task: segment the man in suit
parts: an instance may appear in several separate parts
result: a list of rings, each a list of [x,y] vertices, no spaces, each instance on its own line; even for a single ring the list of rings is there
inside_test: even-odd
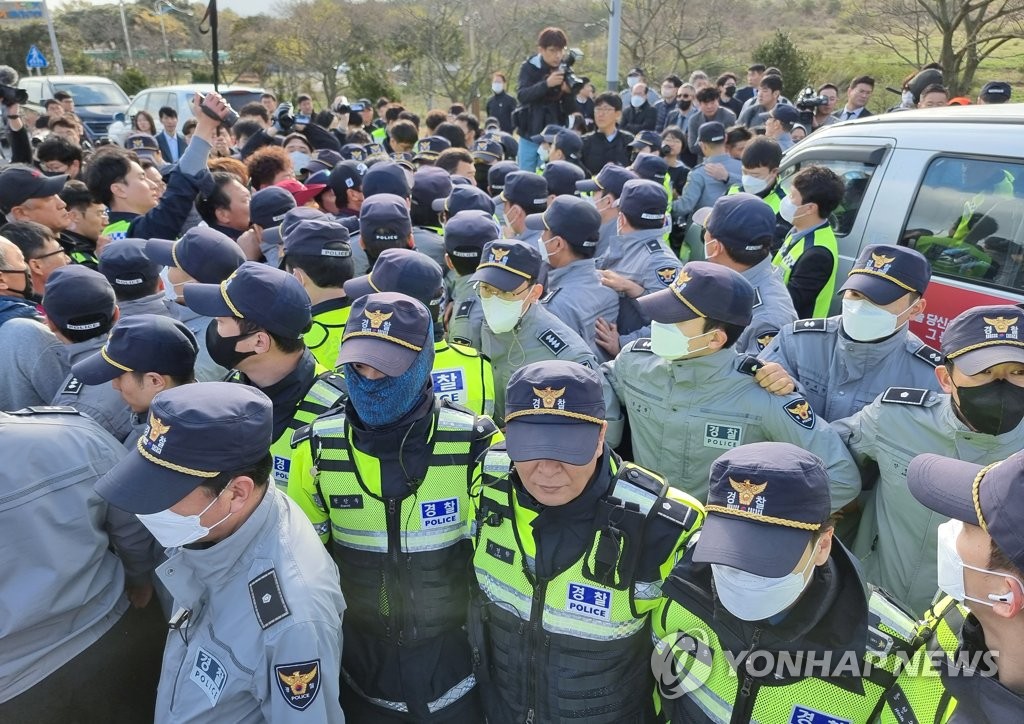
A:
[[[871,76],[864,75],[854,78],[847,89],[848,100],[845,106],[841,111],[836,111],[835,116],[840,120],[849,120],[871,116],[872,114],[866,107],[874,89],[875,81]]]
[[[187,142],[184,136],[177,132],[178,118],[177,112],[173,107],[166,106],[159,108],[159,119],[165,130],[156,136],[163,158],[169,163],[176,163],[187,146]]]

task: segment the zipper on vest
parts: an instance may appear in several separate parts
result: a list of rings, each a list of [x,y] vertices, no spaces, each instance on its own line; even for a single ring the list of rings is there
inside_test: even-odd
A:
[[[751,640],[749,648],[740,665],[744,668],[743,678],[733,709],[731,721],[736,724],[750,721],[760,684],[750,675],[747,669],[747,661],[749,657],[757,648],[762,631],[755,627]]]
[[[527,702],[529,706],[526,717],[526,724],[532,724],[535,720],[538,680],[542,674],[541,669],[537,664],[537,650],[540,644],[543,633],[542,619],[544,603],[546,595],[547,580],[538,580],[534,587],[531,609],[531,628],[529,632],[529,679],[530,683]],[[544,646],[550,645],[548,640]]]
[[[386,577],[386,593],[389,605],[389,615],[392,621],[397,624],[398,646],[404,646],[404,621],[401,606],[401,596],[391,594],[403,590],[400,557],[400,532],[399,507],[395,498],[387,498],[387,520],[386,524],[389,550],[390,575]]]

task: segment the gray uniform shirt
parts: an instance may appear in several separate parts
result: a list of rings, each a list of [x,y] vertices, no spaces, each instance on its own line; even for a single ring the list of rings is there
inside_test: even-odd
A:
[[[872,402],[890,386],[910,386],[940,391],[934,370],[941,361],[941,353],[928,345],[907,329],[879,342],[865,343],[848,339],[841,331],[841,315],[828,318],[801,320],[786,326],[758,357],[765,362],[778,362],[793,377],[817,414],[830,422],[850,416]]]
[[[512,331],[501,334],[494,334],[484,321],[482,334],[483,352],[491,361],[494,374],[495,404],[495,421],[503,426],[505,391],[510,377],[514,371],[527,364],[548,360],[566,360],[576,362],[597,370],[598,362],[593,352],[583,339],[567,325],[539,304],[532,304]],[[609,423],[606,438],[612,448],[620,442],[622,419],[619,406],[610,385],[603,379],[606,407],[606,419]]]
[[[610,220],[602,223],[599,230],[598,244],[595,253],[595,260],[604,256],[609,252],[612,239],[617,236],[617,216],[613,216]]]
[[[449,320],[448,329],[446,337],[449,342],[466,345],[478,350],[482,350],[481,332],[483,321],[483,315],[480,300],[474,284],[471,280],[471,274],[455,277],[452,289],[452,314]]]
[[[98,385],[86,385],[69,373],[50,404],[71,407],[91,417],[122,443],[132,430],[131,410],[118,392],[109,382]],[[107,335],[100,335],[87,341],[66,345],[65,350],[69,366],[99,351],[107,340]]]
[[[742,272],[742,276],[754,287],[755,297],[751,322],[741,334],[734,347],[739,354],[748,353],[759,357],[761,352],[782,329],[796,320],[797,316],[791,297],[782,279],[781,271],[771,264],[771,257],[767,257],[756,265]]]
[[[920,614],[926,609],[937,589],[937,526],[949,519],[930,510],[917,501],[909,491],[906,476],[908,465],[915,455],[933,453],[981,465],[999,461],[1024,448],[1024,423],[1008,433],[996,436],[971,431],[954,414],[949,395],[923,389],[892,387],[855,415],[833,422],[832,426],[847,444],[860,466],[874,460],[879,470],[873,506],[865,511],[854,545],[854,552],[863,561],[866,580],[881,586]]]
[[[156,294],[143,297],[134,300],[118,301],[118,306],[121,317],[143,314],[153,314],[175,318],[175,302],[167,298],[163,291]]]
[[[109,506],[94,490],[94,483],[123,457],[125,452],[113,437],[92,420],[68,408],[41,413],[0,414],[0,456],[15,463],[0,467],[0,529],[5,543],[0,547],[0,607],[3,611],[0,653],[0,703],[13,698],[40,682],[92,645],[120,619],[129,606],[124,591],[126,575],[132,583],[143,583],[149,575],[151,537],[136,517]],[[109,549],[113,543],[118,557]]]
[[[704,163],[696,165],[689,173],[681,197],[672,203],[672,213],[678,217],[688,218],[695,211],[704,207],[712,207],[717,199],[726,194],[730,186],[740,182],[742,174],[742,166],[740,161],[725,153],[706,158]],[[721,163],[727,170],[730,177],[725,181],[720,181],[709,175],[705,167],[706,163]]]
[[[645,293],[652,293],[668,287],[683,264],[661,240],[663,233],[661,229],[642,229],[613,237],[610,243],[608,253],[595,261],[598,269],[613,271],[644,287]]]
[[[443,237],[435,231],[429,228],[421,227],[414,227],[413,232],[414,243],[416,251],[422,253],[438,263],[442,270],[446,268],[445,257],[445,249]]]
[[[199,348],[195,366],[195,377],[198,382],[221,381],[229,374],[228,370],[214,362],[209,354],[206,343],[206,331],[213,318],[200,315],[184,305],[176,304],[175,311],[178,319],[195,335]]]
[[[175,609],[184,608],[191,612],[186,626],[168,633],[157,697],[155,722],[161,724],[197,722],[309,722],[337,724],[345,721],[339,703],[343,612],[345,608],[337,568],[300,508],[270,484],[264,498],[246,521],[228,537],[205,549],[180,548],[169,551],[169,559],[158,568],[158,575],[173,597]]]
[[[570,327],[584,340],[599,359],[604,359],[608,356],[597,345],[595,339],[596,320],[601,317],[613,324],[618,316],[619,298],[616,292],[601,283],[594,259],[579,259],[563,267],[550,269],[548,276],[547,292],[541,301],[546,309]]]
[[[844,444],[827,423],[817,417],[807,401],[796,394],[777,396],[767,392],[750,376],[739,369],[745,358],[726,348],[706,356],[670,362],[652,353],[649,338],[632,341],[616,359],[603,367],[628,416],[635,462],[664,475],[670,484],[704,501],[707,497],[710,466],[724,451],[752,442],[776,441],[792,443],[821,457],[829,474],[833,512],[856,497],[861,487],[859,472]]]
[[[0,381],[0,410],[16,410],[29,406],[48,405],[60,389],[69,371],[67,360],[62,344],[50,330],[40,321],[28,318],[13,318],[0,325]]]

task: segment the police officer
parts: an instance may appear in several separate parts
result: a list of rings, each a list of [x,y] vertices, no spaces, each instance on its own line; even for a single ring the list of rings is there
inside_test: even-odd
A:
[[[375,292],[402,292],[422,303],[431,314],[433,325],[434,358],[431,375],[434,394],[441,401],[448,400],[478,415],[493,415],[494,397],[494,383],[491,363],[477,349],[445,341],[441,315],[444,298],[443,275],[440,267],[429,258],[413,250],[405,249],[389,249],[381,253],[370,274],[355,278],[345,283],[345,292],[353,299]]]
[[[654,721],[652,683],[647,673],[649,656],[649,615],[661,602],[660,584],[704,517],[700,502],[670,489],[661,476],[620,459],[606,443],[607,422],[600,373],[570,361],[548,360],[525,365],[513,374],[507,389],[507,440],[487,451],[477,513],[474,564],[477,588],[470,630],[489,723],[586,721],[591,724]]]
[[[677,218],[686,219],[697,209],[713,205],[717,198],[727,193],[730,185],[742,177],[741,163],[726,152],[726,128],[721,122],[711,121],[700,125],[697,134],[698,144],[703,161],[695,166],[688,175],[681,197],[673,203],[672,212]],[[725,180],[721,180],[712,175],[708,167],[711,164],[721,164],[729,175]]]
[[[439,214],[439,219],[443,223],[460,212],[467,210],[480,210],[492,215],[495,209],[494,202],[485,191],[476,187],[463,184],[452,186],[450,192],[447,196],[435,199],[431,204],[432,209]]]
[[[303,340],[319,364],[326,369],[335,369],[342,334],[349,315],[351,300],[344,290],[344,284],[353,277],[353,262],[348,230],[340,223],[326,218],[320,219],[302,220],[284,236],[284,268],[297,278],[311,300],[312,327],[303,335]]]
[[[854,498],[862,487],[856,467],[839,437],[818,417],[805,399],[795,394],[777,398],[764,390],[750,377],[758,364],[755,358],[737,355],[732,347],[752,318],[753,288],[737,271],[707,262],[689,262],[679,273],[669,289],[640,298],[641,310],[652,319],[651,336],[631,342],[614,361],[605,364],[606,375],[628,414],[634,454],[640,464],[663,473],[672,485],[696,497],[706,499],[708,475],[712,464],[722,451],[753,442],[770,441],[790,442],[814,453],[824,460],[832,486],[832,504],[838,508]]]
[[[222,284],[186,284],[184,288],[185,302],[194,310],[213,319],[206,331],[207,346],[214,361],[232,371],[228,380],[254,386],[269,396],[274,406],[272,455],[274,482],[283,488],[287,485],[290,469],[292,432],[335,406],[346,390],[339,375],[319,364],[302,339],[311,326],[311,302],[298,280],[284,271],[255,262],[246,262]]]
[[[501,194],[501,199],[504,204],[504,215],[506,226],[503,233],[508,237],[526,241],[540,250],[539,231],[526,229],[525,219],[529,214],[541,213],[547,208],[548,192],[547,182],[543,176],[532,172],[518,171],[509,174],[505,180],[505,187]]]
[[[775,226],[775,218],[769,207],[756,197],[745,192],[719,198],[712,209],[701,209],[694,213],[693,222],[704,227],[704,256],[707,261],[728,267],[740,273],[754,289],[754,300],[751,323],[741,335],[735,346],[738,352],[758,355],[784,327],[796,320],[796,313],[780,273],[771,263],[770,252]]]
[[[601,258],[608,253],[612,239],[618,235],[618,225],[619,210],[616,203],[622,194],[622,190],[626,182],[639,177],[631,170],[609,162],[593,178],[577,182],[576,187],[581,194],[592,194],[593,202],[601,217],[601,224],[596,254],[596,258]]]
[[[314,470],[313,478],[293,478],[288,492],[306,512],[339,565],[343,590],[350,607],[344,625],[343,703],[349,723],[483,721],[465,629],[468,598],[470,515],[469,484],[479,476],[479,457],[498,434],[492,421],[433,397],[429,372],[433,362],[432,321],[425,306],[408,296],[390,292],[365,295],[354,301],[339,357],[351,395],[344,406],[296,433],[294,466]]]
[[[198,344],[193,334],[182,322],[160,315],[140,314],[121,319],[115,324],[100,350],[81,359],[72,366],[72,373],[83,385],[92,386],[111,384],[131,410],[133,429],[123,443],[130,449],[134,447],[146,424],[147,414],[153,397],[163,390],[194,382],[194,367],[198,350]]]
[[[785,329],[760,358],[767,362],[776,362],[797,380],[818,413],[829,420],[841,419],[856,412],[894,384],[939,390],[934,371],[942,362],[942,353],[923,342],[908,329],[910,320],[922,314],[925,308],[924,292],[928,284],[931,271],[927,260],[915,250],[900,246],[870,245],[862,251],[842,288],[843,296],[843,314],[826,319],[802,320]],[[771,389],[778,365],[769,364],[759,376],[761,383]]]
[[[196,378],[200,381],[222,380],[228,373],[228,369],[215,362],[210,355],[205,332],[213,320],[198,313],[186,306],[182,291],[184,284],[194,281],[207,284],[218,284],[228,278],[246,259],[236,243],[221,233],[207,227],[194,227],[176,241],[154,239],[147,242],[145,246],[146,256],[155,263],[164,265],[172,297],[177,305],[175,309],[177,318],[183,322],[195,336],[200,346],[200,351],[196,364]]]
[[[48,326],[65,346],[65,354],[71,366],[102,348],[107,335],[119,316],[113,290],[102,274],[83,265],[70,265],[56,270],[48,280],[46,297],[43,306],[46,313]],[[117,392],[105,384],[97,386],[84,383],[71,372],[66,378],[50,404],[71,407],[90,416],[119,441],[124,441],[131,431],[132,426],[130,410]]]
[[[922,388],[892,386],[855,415],[832,423],[860,465],[878,464],[873,512],[867,509],[858,530],[853,552],[863,561],[866,579],[881,586],[919,613],[925,611],[936,589],[935,545],[937,528],[944,518],[916,502],[907,488],[907,466],[915,455],[928,452],[983,465],[1000,460],[1024,447],[1024,352],[1018,340],[1024,338],[1024,312],[1014,305],[975,306],[950,321],[940,340],[945,363],[934,370],[943,394]]]
[[[478,283],[484,319],[481,350],[492,362],[495,380],[495,420],[501,421],[504,410],[504,391],[513,372],[522,365],[545,360],[558,359],[574,361],[596,369],[598,363],[596,357],[585,341],[566,324],[537,302],[543,294],[543,286],[537,282],[542,263],[539,253],[530,244],[520,241],[499,240],[487,244],[483,250],[480,264],[472,279]],[[621,436],[621,417],[611,388],[605,385],[610,427],[608,434],[610,444],[617,445]]]
[[[880,722],[1009,722],[1024,719],[1024,683],[1020,675],[1022,610],[1024,606],[1024,556],[1018,534],[1024,524],[1024,512],[1019,493],[1024,477],[1024,454],[1018,452],[1001,462],[983,467],[930,453],[916,457],[908,468],[907,483],[915,499],[948,520],[939,527],[938,542],[939,585],[943,594],[925,617],[920,633],[928,639],[922,655],[906,668],[889,695]]]
[[[218,721],[255,722],[344,722],[339,696],[342,615],[346,605],[338,585],[337,569],[298,507],[270,483],[273,412],[271,401],[254,387],[215,382],[166,389],[152,400],[147,428],[135,448],[97,483],[96,490],[110,504],[136,515],[170,554],[169,560],[158,568],[158,575],[174,598],[175,612],[169,623],[155,713],[155,722]]]
[[[865,724],[872,720],[901,663],[914,655],[916,621],[882,591],[866,587],[854,556],[833,537],[829,475],[818,457],[788,443],[761,442],[742,446],[725,453],[712,465],[705,523],[698,538],[672,572],[663,588],[667,600],[654,615],[655,667],[661,695],[671,722],[754,721],[775,724],[837,720]]]
[[[446,265],[451,272],[449,276],[451,283],[449,310],[447,314],[448,323],[447,338],[450,342],[480,350],[483,318],[482,308],[475,284],[471,278],[479,263],[484,244],[499,238],[500,231],[493,217],[483,211],[471,210],[461,212],[449,218],[444,227],[444,236]]]
[[[150,260],[145,253],[145,239],[122,239],[109,242],[104,246],[99,256],[98,271],[106,277],[114,291],[121,316],[127,317],[139,314],[157,314],[170,317],[175,316],[174,304],[164,292],[160,276],[161,266]]]
[[[546,283],[546,293],[541,300],[544,307],[586,341],[596,356],[606,358],[595,341],[596,321],[602,318],[609,321],[617,320],[619,304],[618,295],[608,287],[603,285],[594,260],[600,226],[600,215],[590,203],[576,196],[564,195],[555,198],[544,213],[531,215],[526,218],[526,228],[541,230],[541,242],[545,248],[550,269]]]
[[[245,248],[251,245],[246,241],[248,234],[239,237],[239,243],[245,250],[247,257],[257,260],[261,257],[272,266],[279,266],[282,237],[279,229],[289,212],[296,208],[295,197],[287,190],[278,186],[266,186],[251,195],[249,209],[249,222],[253,243],[257,248]],[[277,228],[278,233],[267,233]]]
[[[149,551],[152,540],[136,518],[108,504],[94,492],[93,483],[125,454],[118,442],[96,422],[68,407],[40,407],[0,413],[0,452],[8,462],[0,473],[0,493],[6,501],[0,510],[4,544],[0,550],[0,599],[3,603],[3,643],[0,647],[0,721],[52,724],[83,720],[130,724],[148,717],[153,708],[164,632],[156,606],[142,611],[153,592],[148,582],[152,566]]]
[[[432,208],[433,203],[438,200],[442,202],[451,195],[453,186],[450,175],[443,169],[431,166],[423,166],[415,172],[411,198],[410,216],[413,226],[413,241],[417,251],[426,255],[439,264],[443,264],[444,256],[444,244],[442,224],[438,212]]]

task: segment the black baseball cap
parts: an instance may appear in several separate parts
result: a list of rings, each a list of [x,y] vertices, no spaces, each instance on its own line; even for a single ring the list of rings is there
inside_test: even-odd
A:
[[[609,193],[616,198],[621,196],[623,188],[626,182],[639,178],[636,173],[629,169],[612,163],[607,163],[593,179],[577,182],[577,190],[583,192],[591,192],[599,190]]]
[[[68,179],[68,175],[47,176],[38,169],[31,166],[20,164],[12,164],[0,171],[0,213],[7,214],[14,208],[33,198],[46,198],[60,193]]]
[[[72,365],[72,374],[87,385],[101,385],[129,372],[152,372],[180,377],[192,377],[199,347],[194,335],[182,322],[163,315],[149,314],[139,314],[122,318],[114,325],[106,342],[101,350]]]
[[[407,241],[412,231],[412,226],[409,211],[403,198],[390,193],[381,193],[365,198],[361,206],[359,217],[361,237],[366,241],[387,245],[391,245],[396,241]]]
[[[426,137],[418,140],[414,148],[414,160],[427,160],[433,162],[441,152],[451,147],[451,143],[447,138],[435,135]]]
[[[219,283],[229,276],[245,261],[245,257],[238,245],[223,233],[209,227],[199,226],[190,229],[177,241],[152,239],[145,244],[145,253],[152,261],[165,266],[175,266],[200,283],[213,284]]]
[[[485,245],[481,254],[481,261],[470,280],[486,283],[502,291],[513,291],[521,286],[524,281],[537,280],[543,263],[536,245],[517,240],[506,240],[498,239]]]
[[[655,182],[644,179],[633,179],[626,182],[617,201],[617,205],[621,213],[627,217],[632,225],[638,228],[654,229],[664,227],[668,203],[668,197],[667,192],[663,186]]]
[[[576,184],[585,178],[585,174],[581,168],[575,164],[568,161],[557,160],[548,162],[544,167],[542,175],[546,181],[549,194],[560,195],[578,195]]]
[[[98,269],[108,281],[114,289],[127,291],[154,281],[159,277],[162,266],[149,259],[145,252],[146,241],[142,239],[126,239],[110,241],[101,251],[98,258]]]
[[[352,160],[344,160],[333,167],[328,178],[327,186],[335,192],[336,196],[341,196],[350,189],[361,190],[364,177],[367,171],[367,167],[362,161]]]
[[[555,135],[552,146],[562,152],[567,158],[579,161],[582,151],[582,138],[578,133],[570,129],[562,129]]]
[[[292,275],[280,269],[256,262],[246,261],[227,279],[219,284],[186,284],[183,289],[185,301],[188,307],[202,315],[210,317],[225,317],[250,320],[261,328],[285,338],[298,339],[309,328],[311,319],[311,302],[300,282]]]
[[[907,471],[907,481],[910,492],[921,504],[942,515],[980,527],[990,535],[996,546],[1018,570],[1024,569],[1024,502],[1020,494],[1024,481],[1024,452],[1017,452],[1002,461],[986,466],[930,453],[918,455],[911,461]]]
[[[453,191],[452,178],[444,169],[429,165],[423,165],[415,172],[412,190],[412,197],[413,203],[420,207],[432,208],[433,203],[438,200],[444,201]]]
[[[1012,94],[1012,89],[1009,83],[1001,81],[990,81],[985,84],[980,93],[980,97],[986,104],[999,104],[1008,102]]]
[[[719,197],[713,207],[704,207],[693,213],[692,222],[704,227],[712,237],[732,251],[757,251],[771,244],[775,235],[776,220],[774,211],[761,199],[749,193],[741,192]]]
[[[909,293],[924,294],[930,280],[931,268],[927,259],[919,251],[903,246],[877,244],[868,246],[861,252],[840,291],[851,290],[859,292],[876,305],[887,305]]]
[[[344,160],[343,156],[338,152],[331,149],[316,149],[313,153],[310,160],[307,164],[306,168],[311,174],[321,170],[331,171],[335,166]]]
[[[394,162],[386,161],[375,164],[367,170],[363,178],[362,189],[365,197],[370,197],[381,194],[392,194],[407,200],[411,197],[409,183],[404,169]]]
[[[504,160],[504,148],[498,140],[492,137],[485,136],[475,141],[473,145],[472,154],[474,159],[483,163],[492,164]]]
[[[601,224],[600,215],[593,205],[581,198],[569,195],[562,195],[555,198],[543,213],[528,215],[525,220],[526,228],[534,230],[548,230],[574,247],[589,248],[596,248]]]
[[[530,140],[538,145],[544,143],[552,143],[559,132],[564,130],[564,126],[556,124],[547,124],[544,128],[541,133],[530,137]]]
[[[669,169],[667,162],[659,155],[651,154],[640,154],[634,161],[631,168],[639,178],[648,180],[663,185]]]
[[[113,320],[116,309],[115,293],[109,281],[99,272],[81,265],[69,265],[55,269],[47,279],[45,296],[42,305],[48,318],[61,330],[86,332],[97,329]]]
[[[630,147],[637,148],[649,147],[655,149],[660,149],[662,142],[661,135],[655,131],[651,130],[642,130],[635,136],[633,141],[628,144]]]
[[[265,457],[273,439],[273,407],[269,398],[254,386],[224,382],[207,382],[174,387],[158,393],[151,402],[148,423],[136,446],[96,483],[96,491],[112,505],[132,514],[151,514],[168,509],[183,499],[196,488],[223,473],[249,469]]]
[[[793,124],[799,124],[801,119],[800,113],[795,107],[782,103],[778,103],[773,110],[769,113],[769,117],[773,118],[781,122]]]
[[[505,187],[501,194],[501,198],[505,203],[518,205],[527,208],[543,205],[547,203],[548,190],[547,183],[543,176],[525,171],[517,171],[507,175],[505,179]]]
[[[442,296],[443,284],[443,270],[434,260],[422,253],[411,249],[391,248],[382,251],[368,274],[352,278],[344,283],[345,294],[352,299],[379,292],[401,292],[416,299],[428,307],[438,304]]]
[[[1024,318],[1024,308],[1017,305],[987,305],[974,307],[962,313],[949,322],[941,337],[941,350],[946,359],[951,362],[963,373],[970,376],[996,365],[1007,362],[1024,362],[1024,327],[1021,323]],[[47,283],[47,296],[51,292]]]
[[[676,323],[698,318],[707,318],[744,327],[750,324],[754,300],[754,288],[737,272],[722,265],[700,261],[691,261],[678,271],[668,288],[639,298],[637,302],[643,312],[653,320],[662,323]]]
[[[250,200],[250,223],[257,225],[266,229],[280,225],[286,213],[297,206],[296,201],[292,193],[280,186],[268,186],[254,193]]]
[[[572,465],[584,465],[594,458],[600,433],[604,426],[606,410],[599,373],[574,361],[547,360],[522,366],[510,376],[505,397],[506,445],[509,456],[514,462],[537,460],[555,460]]]
[[[701,124],[698,130],[698,141],[706,143],[723,143],[726,137],[725,126],[721,123],[716,121],[712,121]]]
[[[494,202],[486,192],[472,185],[460,185],[452,187],[450,194],[444,198],[437,198],[431,204],[431,208],[437,212],[444,212],[450,216],[465,210],[481,210],[493,214],[495,210]]]
[[[399,376],[407,371],[425,347],[433,345],[433,321],[426,307],[420,302],[405,294],[393,292],[372,293],[358,298],[353,302],[342,339],[337,364],[364,363],[391,377]]]
[[[479,210],[467,210],[458,213],[448,219],[444,226],[444,242],[446,251],[451,257],[468,258],[479,260],[482,250],[486,243],[500,238],[500,229],[492,214]]]
[[[317,256],[336,258],[351,258],[352,252],[349,242],[349,231],[343,224],[328,217],[300,220],[296,225],[292,226],[284,236],[284,255]]]
[[[693,553],[693,562],[722,565],[770,578],[780,578],[792,573],[831,512],[829,477],[821,458],[799,447],[785,442],[756,442],[736,447],[719,457],[711,467],[706,517]]]

